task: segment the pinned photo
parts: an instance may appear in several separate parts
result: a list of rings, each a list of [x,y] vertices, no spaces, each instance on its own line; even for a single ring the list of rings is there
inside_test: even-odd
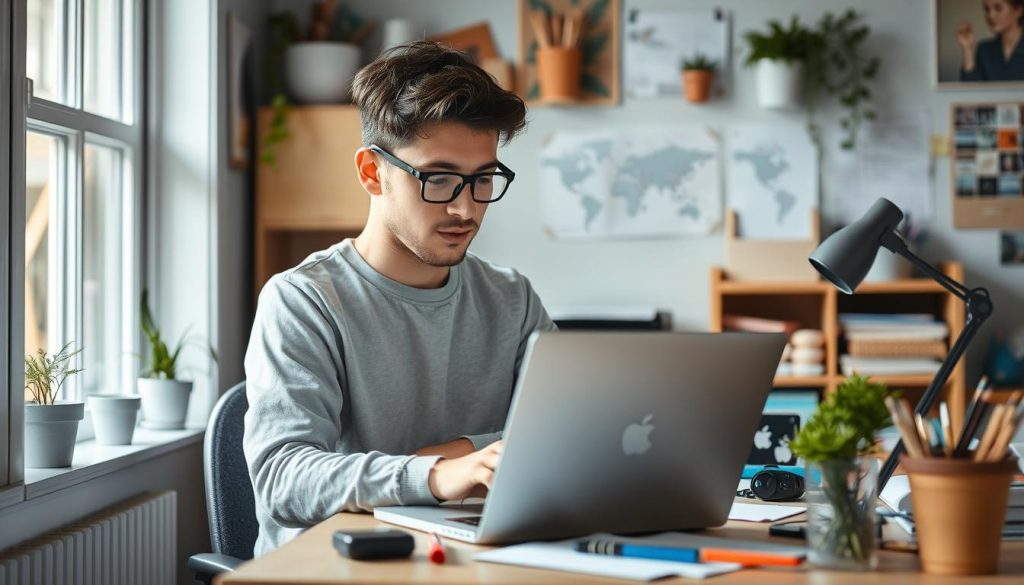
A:
[[[955,110],[955,126],[973,126],[977,123],[976,116],[976,112],[975,108],[969,107],[957,107]]]
[[[971,174],[961,174],[956,177],[957,194],[960,196],[969,196],[977,194],[977,179],[975,175]]]
[[[996,119],[996,107],[979,107],[977,110],[977,123],[981,126],[991,126],[995,125]]]
[[[999,154],[1000,158],[999,164],[1000,172],[1005,173],[1015,173],[1021,171],[1020,160],[1020,154],[1013,152]]]
[[[977,172],[976,155],[956,155],[955,168],[957,174],[973,174]]]
[[[1002,264],[1024,264],[1024,232],[1002,232],[1000,237],[1001,243],[1001,260]]]
[[[977,132],[972,129],[970,130],[956,130],[955,135],[955,147],[959,150],[973,150],[977,144]]]
[[[978,181],[978,193],[983,196],[995,196],[998,192],[998,182],[997,177],[980,177]]]
[[[992,128],[984,128],[977,131],[976,144],[976,148],[981,149],[992,149],[996,147],[997,139],[996,129]]]
[[[976,153],[977,172],[983,174],[997,174],[999,172],[999,156],[997,152],[993,151],[981,151]]]
[[[1009,149],[1016,150],[1019,146],[1019,129],[1015,128],[1011,129],[1006,128],[998,129],[997,141],[998,149],[1003,150]]]
[[[1021,175],[1000,175],[998,178],[998,183],[999,195],[1002,197],[1019,197],[1023,194],[1021,191],[1022,183]]]
[[[1000,127],[1020,127],[1020,112],[1019,107],[1015,104],[1006,104],[997,106],[997,122]]]

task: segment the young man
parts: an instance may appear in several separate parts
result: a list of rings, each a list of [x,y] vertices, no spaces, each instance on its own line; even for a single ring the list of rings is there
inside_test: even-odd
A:
[[[358,73],[353,86],[353,99],[360,109],[363,147],[354,154],[359,180],[372,201],[366,227],[359,236],[312,255],[300,265],[271,279],[261,292],[245,363],[249,408],[245,421],[244,448],[255,493],[260,532],[255,551],[257,555],[283,544],[308,527],[340,511],[369,510],[377,506],[432,504],[485,493],[501,455],[501,435],[527,338],[534,331],[555,328],[526,278],[511,269],[495,266],[466,252],[490,204],[501,199],[515,174],[496,159],[498,142],[507,142],[525,127],[525,106],[517,96],[499,88],[485,72],[457,52],[432,43],[418,42],[386,53]]]

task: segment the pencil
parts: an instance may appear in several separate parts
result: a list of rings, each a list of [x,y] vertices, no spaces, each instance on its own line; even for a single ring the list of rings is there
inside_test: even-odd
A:
[[[965,456],[970,448],[970,444],[977,433],[979,425],[981,424],[989,407],[988,399],[991,393],[987,388],[987,377],[983,376],[979,383],[973,398],[968,408],[957,444],[953,454],[956,456]]]
[[[942,429],[942,436],[943,450],[946,457],[952,457],[953,453],[953,436],[949,411],[947,403],[944,400],[939,406],[940,421]]]
[[[560,13],[554,13],[551,20],[552,34],[551,42],[553,46],[558,47],[564,46],[563,43],[563,39],[564,15]]]
[[[911,457],[918,458],[925,457],[919,441],[908,416],[902,409],[900,404],[893,397],[889,396],[885,398],[885,403],[889,410],[892,417],[893,421],[901,435],[904,446]]]
[[[973,456],[973,461],[982,461],[986,460],[988,452],[994,443],[996,436],[999,432],[1001,423],[1003,418],[1004,406],[1002,403],[993,407],[992,411],[987,424],[980,443]]]
[[[992,446],[987,454],[986,460],[991,461],[999,461],[1005,458],[1007,449],[1014,436],[1024,414],[1024,410],[1020,407],[1021,398],[1019,395],[1016,400],[1011,399],[1006,405],[1001,427],[998,435],[994,441]]]
[[[921,414],[915,414],[914,417],[917,431],[921,439],[923,449],[927,456],[934,455],[934,444],[932,440],[931,425]]]
[[[546,48],[550,46],[550,43],[548,39],[546,18],[543,14],[535,12],[530,12],[530,22],[538,42],[540,46]]]

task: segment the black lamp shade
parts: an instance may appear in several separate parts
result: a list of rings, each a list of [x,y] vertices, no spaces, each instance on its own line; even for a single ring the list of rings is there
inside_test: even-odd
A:
[[[834,233],[819,245],[809,258],[810,262],[821,275],[846,294],[852,294],[862,281],[870,269],[882,244],[883,235],[894,231],[903,218],[903,213],[895,204],[884,198],[879,198],[865,214],[862,218]]]

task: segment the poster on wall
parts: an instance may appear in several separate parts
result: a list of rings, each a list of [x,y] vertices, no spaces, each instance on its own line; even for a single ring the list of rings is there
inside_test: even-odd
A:
[[[933,0],[934,77],[939,88],[1001,89],[1024,87],[1024,0]]]
[[[736,211],[738,236],[745,239],[791,240],[805,240],[813,237],[812,210],[818,209],[818,160],[817,151],[804,127],[800,125],[784,126],[744,126],[731,128],[727,136],[726,166],[728,186],[727,205]]]
[[[706,126],[664,126],[616,131],[558,132],[547,141],[540,154],[540,177],[543,220],[546,232],[552,237],[586,239],[669,237],[708,234],[721,222],[721,195],[718,135]]]
[[[1021,146],[1021,135],[1024,130],[1024,102],[1002,102],[998,103],[961,103],[951,105],[951,122],[954,150],[950,166],[953,203],[953,223],[956,228],[993,228],[1016,229],[1024,228],[1024,190],[1021,185],[1024,174],[1024,151]]]
[[[1024,266],[1024,232],[1002,232],[1000,235],[1000,257],[1002,265],[1009,265]]]
[[[729,78],[730,48],[729,14],[720,9],[699,12],[689,11],[634,9],[628,11],[625,22],[623,57],[624,64],[623,83],[627,97],[642,98],[680,96],[683,90],[681,72],[682,61],[702,55],[717,65],[710,95],[719,97],[727,94]]]

